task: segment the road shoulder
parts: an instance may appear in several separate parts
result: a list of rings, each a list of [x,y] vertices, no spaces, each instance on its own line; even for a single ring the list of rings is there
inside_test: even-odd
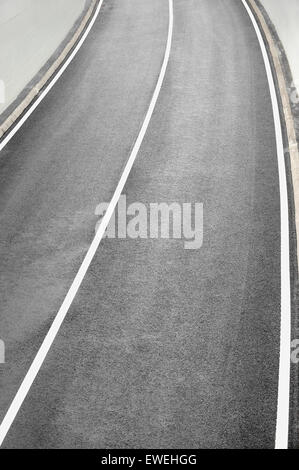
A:
[[[290,274],[291,278],[292,326],[292,340],[299,337],[299,324],[298,320],[299,306],[299,282],[298,277],[299,255],[299,155],[298,147],[299,139],[299,101],[294,88],[292,75],[284,47],[269,16],[259,0],[248,0],[248,3],[259,25],[267,50],[271,65],[276,88],[280,111],[284,144],[284,151],[287,173],[288,193],[290,217],[290,264],[291,270]],[[298,448],[298,437],[295,431],[298,426],[298,409],[299,405],[298,396],[298,367],[293,364],[291,371],[291,380],[290,401],[291,405],[290,414],[290,447]]]

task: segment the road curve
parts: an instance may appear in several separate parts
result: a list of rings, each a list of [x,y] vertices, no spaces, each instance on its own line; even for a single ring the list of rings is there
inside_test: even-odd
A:
[[[3,445],[8,448],[141,448],[274,448],[280,334],[280,207],[275,135],[270,96],[262,55],[253,27],[241,2],[234,0],[177,1],[174,5],[174,31],[170,61],[155,111],[140,151],[124,190],[129,202],[202,202],[204,206],[204,242],[201,250],[183,250],[182,240],[103,240],[57,338]],[[163,60],[168,23],[168,4],[159,0],[105,0],[103,10],[82,49],[51,92],[0,155],[0,289],[1,303],[0,332],[7,345],[7,363],[1,370],[0,420],[2,419],[42,341],[92,240],[96,218],[93,213],[98,203],[110,200],[145,115]]]

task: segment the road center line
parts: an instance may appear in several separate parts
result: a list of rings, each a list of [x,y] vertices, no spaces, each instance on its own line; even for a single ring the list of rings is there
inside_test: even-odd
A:
[[[0,426],[0,446],[1,446],[23,403],[55,339],[82,282],[96,252],[115,209],[142,143],[152,116],[164,79],[170,55],[173,31],[173,0],[168,0],[169,8],[169,20],[167,41],[164,58],[156,86],[148,109],[142,126],[124,170],[110,203],[108,208],[89,249],[66,296],[45,338],[10,406]],[[100,10],[103,0],[102,0],[89,27],[86,37],[94,22]]]
[[[242,0],[243,4],[246,9],[255,29],[261,49],[265,65],[270,90],[275,128],[279,178],[280,200],[281,234],[281,321],[280,344],[279,376],[278,385],[278,392],[275,449],[288,449],[289,420],[290,382],[290,362],[291,340],[291,317],[290,272],[289,228],[289,215],[288,200],[287,183],[281,123],[277,96],[270,63],[265,44],[257,22],[246,0]]]

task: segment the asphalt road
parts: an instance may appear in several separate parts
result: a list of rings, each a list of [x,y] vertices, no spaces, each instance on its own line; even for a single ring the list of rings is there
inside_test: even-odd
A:
[[[228,448],[274,448],[278,374],[280,307],[280,229],[279,188],[274,128],[270,96],[262,55],[253,27],[241,2],[233,0],[174,1],[174,32],[170,60],[158,102],[139,154],[124,189],[129,202],[201,202],[204,206],[204,243],[200,250],[185,250],[181,240],[103,240],[55,342],[3,445],[8,448]],[[0,155],[0,295],[1,299],[0,336],[6,343],[7,363],[1,367],[0,419],[2,419],[55,316],[93,238],[97,203],[110,200],[143,120],[157,80],[163,58],[168,25],[168,4],[160,0],[107,0],[85,44],[57,84]]]

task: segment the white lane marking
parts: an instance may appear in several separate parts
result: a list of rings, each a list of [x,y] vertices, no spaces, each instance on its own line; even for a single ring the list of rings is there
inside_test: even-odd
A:
[[[61,76],[72,61],[80,49],[87,37],[93,25],[97,18],[102,6],[104,0],[100,0],[99,4],[86,30],[78,43],[73,51],[64,64],[50,82],[45,89],[20,120],[13,128],[3,140],[0,144],[0,151],[3,149],[17,132],[27,120],[41,102],[46,96]]]
[[[115,209],[142,143],[152,116],[157,101],[164,79],[170,55],[173,30],[173,0],[168,0],[169,6],[169,21],[167,43],[163,62],[159,76],[149,107],[139,134],[124,170],[108,208],[89,249],[71,286],[50,328],[38,352],[25,377],[6,414],[0,426],[0,446],[1,446],[16,416],[34,381],[50,349],[83,280],[93,258],[96,252]]]
[[[291,340],[291,317],[290,272],[289,229],[289,214],[286,171],[283,146],[282,129],[279,111],[278,101],[273,77],[269,59],[262,35],[256,20],[246,1],[242,0],[252,22],[259,41],[266,69],[270,90],[275,128],[277,151],[279,177],[280,199],[281,227],[281,321],[279,375],[276,428],[275,449],[288,449],[289,418],[290,384],[290,362]]]

